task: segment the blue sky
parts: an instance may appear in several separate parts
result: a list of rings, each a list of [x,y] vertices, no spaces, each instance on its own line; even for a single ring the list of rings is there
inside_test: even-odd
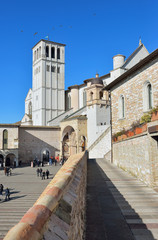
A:
[[[93,77],[97,71],[101,76],[112,70],[112,57],[118,53],[123,54],[127,57],[138,47],[139,37],[141,36],[142,41],[150,53],[158,47],[158,1],[156,0],[131,0],[133,1],[117,0],[83,0],[78,1],[70,0],[62,0],[58,1],[50,0],[45,1],[37,0],[22,0],[9,0],[0,4],[0,31],[1,35],[0,40],[1,51],[0,66],[1,97],[0,104],[1,113],[0,116],[0,123],[13,123],[21,120],[24,114],[24,102],[28,91],[32,86],[32,47],[41,39],[48,35],[50,40],[66,44],[66,63],[65,68],[66,72],[65,81],[66,88],[71,85],[76,84],[81,84],[85,79]],[[39,33],[34,36],[35,31]]]

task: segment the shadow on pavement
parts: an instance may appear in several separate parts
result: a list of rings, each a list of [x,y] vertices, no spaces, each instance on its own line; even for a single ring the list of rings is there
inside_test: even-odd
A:
[[[86,212],[86,227],[85,240],[102,240],[106,239],[111,240],[134,240],[135,238],[133,235],[129,225],[127,224],[126,219],[131,218],[139,220],[139,226],[143,226],[142,228],[147,230],[147,237],[143,240],[147,239],[154,240],[152,233],[148,230],[142,220],[136,212],[131,207],[120,192],[117,189],[111,181],[97,163],[95,159],[88,160],[87,185],[87,196],[86,203],[87,207]],[[132,215],[123,216],[120,208],[110,191],[111,188],[115,189],[117,193],[117,196],[123,205],[127,206],[127,209],[132,211]]]
[[[11,195],[10,200],[5,200],[5,196],[2,197],[4,198],[0,200],[0,203],[8,202],[16,199],[22,198],[28,195],[24,195],[20,196],[16,196],[12,197]]]

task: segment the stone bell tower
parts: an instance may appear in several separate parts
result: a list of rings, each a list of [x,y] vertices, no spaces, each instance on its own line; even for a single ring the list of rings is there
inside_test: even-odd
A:
[[[108,105],[108,92],[105,90],[103,90],[104,85],[102,79],[98,77],[100,76],[96,73],[96,77],[91,80],[91,82],[88,82],[86,90],[87,96],[87,123],[88,143],[88,147],[92,146],[91,145],[107,127],[110,123],[110,111]]]
[[[66,45],[46,40],[41,40],[32,48],[33,54],[33,70],[32,75],[33,73],[32,90],[32,115],[33,125],[39,125],[46,126],[49,121],[60,114],[65,111],[65,52],[65,46]]]

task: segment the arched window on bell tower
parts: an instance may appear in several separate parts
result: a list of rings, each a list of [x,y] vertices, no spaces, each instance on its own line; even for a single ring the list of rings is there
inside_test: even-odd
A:
[[[55,48],[53,46],[51,49],[51,58],[55,58]]]
[[[41,56],[41,47],[39,47],[39,59]]]
[[[39,57],[39,50],[37,48],[37,60]]]
[[[60,59],[60,48],[58,48],[57,51],[57,59]]]
[[[34,51],[34,61],[36,61],[36,51]]]
[[[49,46],[46,46],[46,57],[49,57]]]

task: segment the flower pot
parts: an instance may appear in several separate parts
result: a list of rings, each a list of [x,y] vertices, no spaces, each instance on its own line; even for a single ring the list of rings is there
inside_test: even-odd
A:
[[[151,121],[153,121],[158,120],[158,112],[156,111],[157,112],[153,112],[152,115]]]
[[[143,133],[142,132],[142,128],[136,127],[134,131],[136,135],[139,134]]]
[[[127,138],[127,135],[123,134],[122,136],[122,140]]]
[[[142,125],[142,132],[146,132],[147,130],[147,123],[146,123]]]
[[[130,137],[134,136],[134,132],[132,131],[128,131],[127,136]]]
[[[118,136],[117,140],[118,138],[118,141],[120,141],[122,140],[122,136]]]

